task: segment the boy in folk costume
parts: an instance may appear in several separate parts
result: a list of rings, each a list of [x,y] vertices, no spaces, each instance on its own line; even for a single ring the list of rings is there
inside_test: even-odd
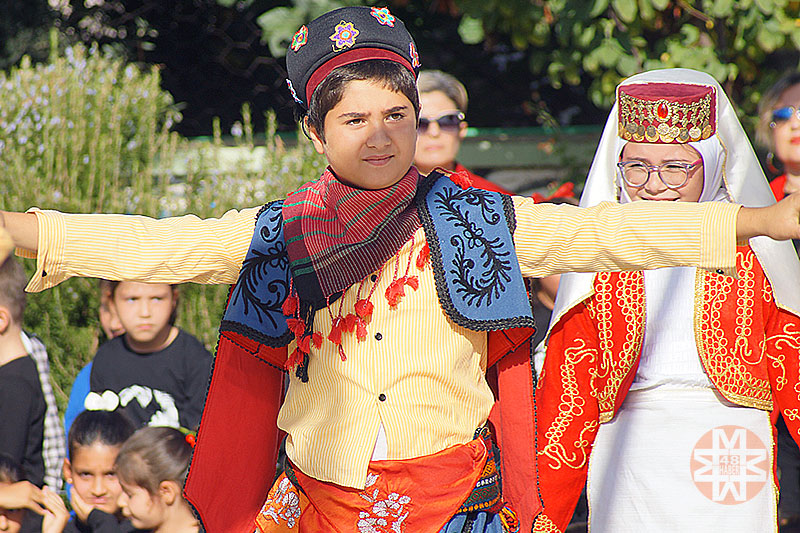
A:
[[[404,25],[385,8],[349,7],[326,13],[295,34],[286,60],[292,89],[315,147],[331,164],[320,179],[265,207],[229,212],[219,219],[200,220],[191,216],[163,220],[117,215],[69,215],[38,211],[33,214],[4,213],[4,223],[20,248],[37,252],[38,271],[28,288],[39,291],[73,275],[166,282],[233,283],[186,492],[209,531],[398,531],[414,532],[515,530],[514,510],[522,531],[529,531],[540,508],[535,471],[530,337],[534,326],[522,279],[564,272],[693,265],[735,273],[735,241],[765,234],[782,239],[800,235],[800,198],[791,197],[777,206],[758,210],[727,204],[597,206],[591,209],[546,204],[470,188],[457,175],[421,177],[412,166],[419,109],[415,81],[420,59]],[[285,433],[289,468],[272,484],[279,435],[275,424]],[[494,453],[486,423],[494,405],[493,423],[502,456]],[[498,404],[484,374],[492,365],[497,369]],[[281,369],[289,369],[289,388],[283,396]],[[502,493],[496,460],[503,463]]]
[[[539,468],[544,515],[564,529],[587,477],[592,532],[725,530],[744,532],[777,531],[774,421],[782,414],[796,441],[800,441],[800,317],[800,266],[791,244],[760,237],[737,247],[736,277],[687,267],[631,272],[562,275],[542,376],[537,388]],[[753,207],[772,204],[769,186],[731,105],[718,83],[707,74],[685,69],[669,69],[638,74],[620,85],[580,203],[586,207],[609,201],[624,203],[703,202],[739,202]]]

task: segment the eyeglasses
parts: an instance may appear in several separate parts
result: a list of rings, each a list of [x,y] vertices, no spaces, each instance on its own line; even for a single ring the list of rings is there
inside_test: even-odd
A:
[[[418,131],[422,133],[426,132],[432,122],[436,122],[440,130],[453,133],[458,130],[465,117],[464,113],[460,112],[447,112],[435,118],[428,118],[420,117],[419,120]]]
[[[698,165],[702,163],[702,158],[692,163],[672,162],[668,162],[658,166],[647,165],[640,161],[624,161],[617,163],[618,168],[625,183],[632,187],[637,188],[644,186],[649,179],[651,172],[655,171],[664,185],[670,189],[678,189],[685,185],[689,178],[689,171]]]
[[[791,116],[796,116],[800,121],[800,109],[793,106],[785,106],[772,111],[772,120],[770,124],[770,127],[774,128],[781,124],[785,123],[793,117]]]

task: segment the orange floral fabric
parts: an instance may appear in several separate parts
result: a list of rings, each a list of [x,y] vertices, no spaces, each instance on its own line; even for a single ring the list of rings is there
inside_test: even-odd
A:
[[[454,446],[435,454],[415,459],[375,461],[370,463],[366,486],[363,490],[344,487],[320,481],[293,470],[303,491],[301,493],[283,473],[276,481],[256,519],[257,530],[261,533],[278,533],[292,531],[324,531],[342,533],[438,533],[471,493],[483,471],[489,453],[480,437],[464,445]]]

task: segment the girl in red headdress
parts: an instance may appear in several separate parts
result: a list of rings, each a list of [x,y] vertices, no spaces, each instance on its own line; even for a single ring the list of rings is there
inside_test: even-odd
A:
[[[774,421],[782,413],[796,441],[800,427],[800,373],[797,354],[800,347],[800,266],[790,243],[755,238],[738,246],[736,277],[689,267],[619,273],[567,274],[562,277],[537,398],[538,458],[545,518],[564,528],[587,478],[592,532],[723,530],[745,532],[774,531],[777,524]],[[588,178],[580,205],[589,206],[605,201],[741,202],[747,205],[768,205],[774,201],[758,162],[724,92],[712,77],[692,70],[672,69],[635,75],[621,85]]]

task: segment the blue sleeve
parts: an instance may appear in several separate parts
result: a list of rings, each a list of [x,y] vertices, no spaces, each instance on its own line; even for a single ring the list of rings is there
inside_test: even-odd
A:
[[[89,362],[78,374],[75,379],[72,386],[68,403],[64,415],[64,423],[65,435],[69,436],[69,430],[73,421],[84,409],[84,402],[86,397],[90,391],[90,378],[92,362]]]

